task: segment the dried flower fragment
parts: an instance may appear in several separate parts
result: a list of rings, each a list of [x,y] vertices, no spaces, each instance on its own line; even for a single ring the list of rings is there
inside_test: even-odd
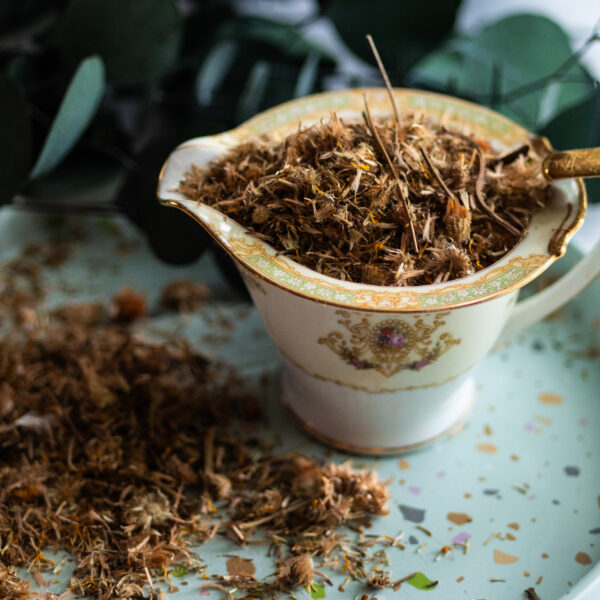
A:
[[[32,596],[30,589],[30,583],[15,576],[13,568],[5,566],[1,561],[0,564],[0,597],[4,600],[29,600]]]
[[[276,586],[281,589],[288,590],[293,589],[311,587],[315,574],[313,561],[310,554],[305,553],[300,555],[291,557],[278,569],[276,579]]]
[[[111,309],[111,316],[113,321],[123,323],[130,323],[146,315],[146,301],[145,296],[137,292],[130,287],[126,287],[113,297]]]
[[[176,280],[164,286],[161,292],[161,304],[165,307],[181,313],[193,312],[203,305],[210,297],[211,293],[209,288],[201,283],[184,280]]]

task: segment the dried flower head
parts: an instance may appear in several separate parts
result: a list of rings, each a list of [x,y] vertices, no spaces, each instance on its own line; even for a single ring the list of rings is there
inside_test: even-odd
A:
[[[305,588],[311,586],[313,582],[315,571],[312,557],[308,552],[292,557],[279,567],[276,576],[276,585],[279,589],[290,590],[298,588]]]
[[[466,251],[451,241],[441,241],[429,249],[429,255],[425,263],[424,268],[432,279],[433,283],[437,283],[463,277],[476,272],[471,259]]]

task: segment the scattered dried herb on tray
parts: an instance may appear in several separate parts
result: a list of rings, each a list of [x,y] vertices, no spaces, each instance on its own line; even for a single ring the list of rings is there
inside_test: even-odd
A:
[[[166,308],[182,313],[193,312],[205,304],[211,295],[210,289],[202,283],[185,280],[176,280],[164,286],[161,295],[161,304]]]
[[[370,555],[356,547],[339,528],[347,524],[358,530],[373,515],[385,514],[389,491],[373,472],[354,471],[349,465],[326,464],[295,452],[277,455],[272,444],[245,429],[247,422],[261,420],[260,402],[228,367],[212,362],[185,345],[149,343],[122,324],[109,321],[109,309],[97,303],[85,305],[65,305],[39,317],[36,327],[20,327],[0,341],[0,581],[3,600],[23,600],[34,595],[9,569],[20,565],[41,573],[56,567],[44,552],[66,550],[77,560],[69,591],[103,600],[165,596],[153,585],[159,582],[173,583],[169,570],[184,564],[187,572],[204,572],[206,566],[190,547],[222,534],[238,544],[261,542],[283,563],[269,579],[259,581],[250,573],[214,577],[208,585],[220,589],[235,588],[255,597],[275,598],[278,593],[311,583],[315,577],[329,581],[313,560],[335,569],[345,555],[347,576],[366,583],[388,581],[377,564],[370,574],[364,564]]]
[[[45,297],[42,273],[44,267],[49,268],[59,268],[67,260],[72,250],[73,242],[55,240],[42,244],[28,244],[19,255],[4,263],[0,268],[1,285],[0,290],[0,325],[5,320],[24,322],[30,320],[31,312]]]
[[[243,225],[285,255],[310,269],[343,280],[383,286],[411,286],[437,283],[464,277],[497,262],[523,237],[534,211],[545,204],[550,189],[540,170],[540,160],[532,147],[526,146],[499,156],[486,141],[449,129],[417,114],[403,114],[397,120],[373,118],[366,100],[363,121],[345,120],[333,114],[329,119],[293,133],[282,141],[261,138],[241,143],[203,169],[193,165],[178,188],[183,195],[217,209]]]
[[[21,579],[15,575],[13,568],[5,566],[1,561],[0,563],[0,598],[10,600],[29,600],[32,596],[30,588],[30,583]]]
[[[144,295],[140,294],[130,287],[125,287],[113,297],[110,312],[113,321],[120,323],[131,323],[146,316],[146,299]]]

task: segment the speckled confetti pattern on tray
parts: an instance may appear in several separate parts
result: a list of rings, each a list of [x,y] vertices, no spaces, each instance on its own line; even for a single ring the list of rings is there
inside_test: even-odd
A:
[[[332,574],[336,586],[312,589],[312,598],[353,598],[366,593],[379,598],[482,599],[522,599],[526,587],[534,587],[543,600],[578,597],[577,584],[600,560],[600,291],[599,280],[573,303],[491,354],[477,370],[477,403],[469,423],[457,437],[420,452],[400,457],[380,459],[353,457],[355,467],[376,468],[381,479],[392,477],[390,515],[373,521],[371,534],[403,535],[404,549],[388,549],[393,580],[418,571],[395,595],[391,590],[376,591],[348,583],[345,594],[336,589],[345,576]],[[172,279],[193,278],[207,282],[217,298],[195,314],[184,317],[169,315],[150,317],[141,327],[149,336],[184,335],[201,349],[235,363],[255,386],[263,372],[271,375],[268,389],[270,429],[263,434],[281,439],[282,451],[300,446],[303,452],[343,462],[348,456],[318,446],[298,431],[278,402],[278,359],[254,310],[232,294],[208,257],[191,266],[176,268],[157,263],[135,231],[121,220],[88,218],[61,226],[58,231],[86,230],[70,259],[62,268],[48,273],[48,306],[64,302],[107,298],[127,284],[146,293],[151,307],[163,285]],[[5,211],[0,214],[0,263],[15,255],[24,244],[57,233],[56,222],[49,228],[47,218]],[[240,547],[219,539],[198,549],[210,573],[226,574],[226,553],[253,559],[259,577],[275,570],[263,546]],[[201,588],[206,581],[174,568],[169,576],[180,591],[167,597],[180,600],[202,597],[222,598],[223,592]],[[61,592],[73,566],[68,561],[62,572],[45,591]],[[553,273],[570,265],[578,258],[572,253],[556,265]],[[309,598],[308,592],[300,590],[297,597]],[[441,555],[444,545],[454,549]]]

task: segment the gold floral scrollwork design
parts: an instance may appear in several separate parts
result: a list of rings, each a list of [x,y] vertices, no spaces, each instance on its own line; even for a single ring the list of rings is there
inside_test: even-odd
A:
[[[240,257],[244,257],[261,256],[265,254],[264,245],[259,240],[253,239],[249,236],[245,237],[230,237],[229,242],[236,255]]]
[[[326,345],[346,363],[360,370],[373,369],[385,376],[389,377],[403,370],[419,371],[434,362],[454,345],[460,344],[461,339],[453,337],[451,333],[445,331],[435,339],[434,335],[445,323],[445,319],[451,312],[436,313],[433,319],[427,322],[422,318],[415,318],[412,323],[407,319],[386,319],[372,324],[367,317],[354,323],[350,311],[339,310],[335,312],[340,316],[338,324],[344,327],[348,333],[334,331],[318,339],[318,343]]]

